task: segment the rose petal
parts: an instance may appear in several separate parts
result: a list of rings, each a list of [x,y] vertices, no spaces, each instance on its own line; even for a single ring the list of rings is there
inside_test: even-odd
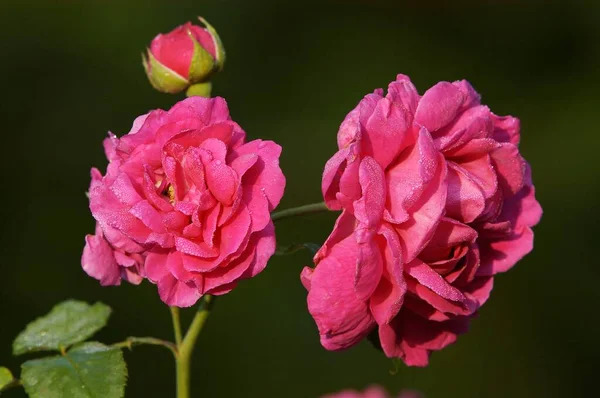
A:
[[[362,190],[362,197],[354,203],[354,212],[356,217],[360,222],[364,223],[367,228],[376,228],[381,220],[386,199],[385,184],[385,177],[383,171],[377,162],[372,157],[365,157],[361,163],[359,173],[359,179]]]
[[[409,212],[421,196],[429,183],[433,180],[439,167],[440,156],[434,145],[431,136],[425,129],[421,129],[418,134],[417,142],[410,148],[404,151],[391,167],[386,171],[386,180],[388,189],[387,202],[387,208],[391,217],[387,217],[390,222],[397,223],[401,223],[405,221],[409,218]]]
[[[317,265],[312,275],[311,282],[311,288],[307,298],[309,311],[317,324],[321,338],[321,343],[327,350],[337,350],[349,347],[357,343],[370,332],[374,324],[366,303],[357,298],[354,286],[355,264],[359,249],[353,236],[349,236],[333,247],[329,256],[322,259]]]
[[[491,137],[493,129],[493,124],[489,108],[485,106],[476,106],[465,110],[459,115],[449,124],[438,131],[434,132],[434,141],[439,149],[445,152],[458,153],[452,156],[460,156],[466,151],[462,149],[465,145],[468,145],[471,141],[485,139]]]
[[[396,80],[396,81],[390,83],[388,87],[388,93],[386,97],[393,101],[393,102],[401,104],[409,113],[409,115],[414,115],[416,111],[419,99],[419,95],[415,87],[408,76],[400,74],[398,74]]]
[[[393,102],[386,98],[382,98],[377,104],[373,112],[367,122],[362,135],[361,145],[364,156],[371,156],[378,162],[382,169],[385,169],[406,146],[409,142],[411,137],[408,133],[409,128],[412,121],[412,117],[404,107]]]
[[[418,105],[415,115],[415,122],[433,132],[445,126],[454,120],[462,106],[466,95],[456,86],[447,82],[440,82],[425,92]]]
[[[427,263],[435,262],[449,257],[453,248],[460,245],[467,245],[475,241],[478,235],[477,231],[462,223],[451,218],[444,217],[439,224],[431,240],[421,253],[418,258]]]
[[[206,138],[199,146],[199,148],[209,153],[213,160],[219,160],[225,163],[228,150],[226,144],[222,141],[216,138]]]
[[[524,185],[527,164],[519,153],[518,149],[515,145],[508,143],[503,143],[491,153],[494,166],[498,175],[499,181],[502,188],[505,193],[515,194],[521,190]]]
[[[226,267],[221,267],[217,268],[213,271],[204,274],[205,281],[204,284],[204,290],[205,294],[213,294],[212,291],[218,288],[240,279],[240,278],[255,260],[256,256],[256,252],[252,246],[249,250],[247,249],[245,253]]]
[[[377,287],[381,278],[383,270],[383,264],[380,250],[375,240],[375,233],[371,230],[359,229],[355,231],[355,236],[358,246],[358,250],[356,262],[355,283],[355,288],[357,296],[360,300],[367,301],[373,293]]]
[[[415,315],[409,311],[403,311],[388,325],[382,325],[379,329],[379,334],[382,347],[387,357],[399,357],[409,366],[417,366],[422,367],[428,365],[430,352],[439,350],[455,342],[458,335],[466,332],[468,327],[468,319],[464,317],[459,317],[453,320],[441,322],[428,321]]]
[[[493,288],[493,277],[478,277],[467,287],[464,290],[466,294],[473,298],[477,301],[477,306],[480,307],[487,301],[490,295]]]
[[[346,165],[346,159],[351,149],[345,148],[339,151],[331,158],[327,162],[324,168],[322,182],[322,192],[326,205],[332,210],[341,210],[341,205],[335,196],[340,190],[340,180],[345,169]]]
[[[400,238],[402,249],[403,263],[411,262],[423,249],[427,245],[444,213],[447,194],[448,189],[446,176],[447,172],[446,165],[441,154],[438,154],[438,166],[435,176],[427,186],[418,200],[411,209],[411,214],[409,219],[405,222],[397,227],[396,230]]]
[[[380,232],[384,236],[385,243],[379,243],[384,245],[383,254],[383,261],[385,265],[378,285],[370,299],[370,309],[376,322],[380,325],[388,323],[396,316],[402,305],[406,289],[406,285],[403,274],[401,259],[401,248],[399,238],[393,229],[383,223]]]
[[[226,165],[220,160],[216,160],[207,165],[206,170],[206,179],[207,185],[213,195],[217,200],[225,205],[232,205],[234,196],[239,186],[239,178],[233,169]]]
[[[96,230],[96,235],[86,235],[86,244],[82,254],[81,263],[84,271],[90,276],[100,281],[101,286],[115,285],[119,285],[121,280],[120,269],[113,254],[113,250],[102,234],[101,230],[97,225]]]
[[[248,278],[256,276],[259,273],[263,271],[266,266],[268,261],[275,252],[276,247],[275,232],[274,224],[271,221],[261,232],[253,233],[252,238],[255,239],[253,245],[255,245],[256,255],[255,261],[250,265],[243,275],[243,278]]]
[[[247,171],[255,165],[258,160],[258,155],[253,153],[242,155],[234,159],[231,163],[231,167],[236,173],[241,179]]]
[[[345,210],[344,210],[337,219],[331,233],[317,253],[315,254],[314,259],[315,263],[317,263],[331,252],[331,250],[336,244],[353,234],[356,222],[356,220],[352,214]]]
[[[162,253],[150,252],[146,258],[145,265],[145,272],[148,279],[154,283],[156,283],[163,278],[169,273],[167,266],[167,262],[168,254]]]
[[[517,229],[526,226],[531,227],[537,224],[540,220],[543,212],[541,207],[535,196],[535,190],[531,178],[531,168],[526,163],[525,178],[525,183],[523,188],[515,195],[507,199],[504,204],[499,220],[507,220]]]
[[[175,237],[175,241],[176,249],[182,253],[183,253],[202,258],[208,258],[215,257],[219,252],[205,244],[207,243],[201,242],[198,243],[181,237]]]
[[[201,295],[195,284],[191,282],[184,283],[179,281],[172,275],[169,273],[157,282],[159,294],[163,302],[170,306],[183,307],[189,307],[195,304]]]
[[[222,206],[218,204],[209,211],[201,228],[204,242],[210,247],[213,247],[214,238],[217,228],[217,224],[221,210]]]
[[[249,154],[256,154],[259,158],[253,167],[250,168],[244,175],[242,180],[244,185],[251,185],[257,190],[263,191],[269,202],[269,211],[276,207],[281,199],[285,188],[285,178],[279,166],[279,159],[282,149],[281,147],[272,141],[255,140],[238,147],[234,152],[237,157]]]
[[[501,142],[508,142],[516,146],[519,144],[520,138],[520,122],[517,118],[510,116],[498,116],[492,113],[492,117],[494,128],[493,136],[496,141]]]
[[[336,193],[335,197],[338,203],[340,203],[341,207],[350,211],[353,211],[354,202],[360,198],[362,194],[362,188],[360,184],[359,174],[360,166],[362,162],[359,156],[360,149],[358,144],[353,144],[348,147],[349,151],[347,164],[339,181],[339,192]]]
[[[458,165],[452,162],[448,162],[448,193],[446,207],[447,215],[459,221],[466,223],[473,222],[484,211],[486,203],[484,194],[482,189],[468,172]]]
[[[130,213],[141,221],[149,228],[156,233],[162,233],[166,232],[161,215],[148,201],[142,200],[133,205],[129,211]]]
[[[526,255],[533,249],[533,232],[529,227],[525,227],[521,230],[513,233],[503,238],[488,241],[481,238],[479,243],[481,255],[481,267],[478,273],[481,276],[488,276],[507,271]]]
[[[189,28],[192,24],[188,23],[180,26],[166,34],[159,34],[153,39],[150,45],[150,50],[154,57],[164,65],[168,67],[187,80],[194,49],[193,43],[188,34]]]
[[[302,271],[300,276],[301,282],[307,291],[311,291],[311,285],[312,275],[314,271],[314,269],[309,267],[304,267]]]
[[[467,305],[469,300],[457,289],[445,281],[441,276],[420,260],[416,259],[404,266],[405,272],[412,277],[416,279],[418,283],[428,288],[442,298]]]

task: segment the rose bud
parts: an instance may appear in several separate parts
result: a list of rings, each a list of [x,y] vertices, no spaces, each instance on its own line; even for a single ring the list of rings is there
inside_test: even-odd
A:
[[[205,27],[196,26],[189,22],[176,28],[169,33],[157,35],[152,41],[146,55],[142,55],[144,67],[149,80],[153,87],[162,92],[169,93],[177,93],[197,83],[201,83],[205,87],[210,87],[208,80],[213,73],[222,70],[225,59],[225,52],[221,41],[215,29],[203,18],[198,17]]]

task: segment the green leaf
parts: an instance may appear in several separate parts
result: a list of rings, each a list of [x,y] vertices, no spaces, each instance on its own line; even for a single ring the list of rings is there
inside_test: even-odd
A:
[[[22,366],[21,378],[26,392],[32,398],[123,398],[127,375],[127,370],[121,349],[106,346],[97,342],[88,342],[74,347],[63,356],[54,356],[25,362]]]
[[[288,255],[293,254],[303,249],[306,249],[310,251],[313,256],[320,249],[319,245],[312,243],[296,243],[285,246],[278,247],[275,253],[277,255]]]
[[[100,329],[105,326],[112,310],[104,304],[99,302],[92,305],[79,301],[69,300],[56,305],[47,315],[37,319],[29,324],[24,331],[19,334],[13,343],[13,351],[14,355],[32,352],[64,349],[73,344],[84,341]]]
[[[0,391],[5,387],[11,383],[13,382],[14,378],[10,370],[4,367],[0,367]]]

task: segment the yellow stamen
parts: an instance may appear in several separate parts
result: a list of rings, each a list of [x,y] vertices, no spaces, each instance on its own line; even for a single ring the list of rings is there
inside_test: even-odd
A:
[[[167,189],[167,193],[170,203],[173,204],[175,203],[175,193],[174,189],[172,185],[169,185]]]

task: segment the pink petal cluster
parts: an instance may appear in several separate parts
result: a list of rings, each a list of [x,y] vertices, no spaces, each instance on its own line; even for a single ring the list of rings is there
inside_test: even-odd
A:
[[[345,390],[334,394],[330,394],[322,397],[323,398],[388,398],[390,397],[384,389],[378,386],[371,386],[361,392],[352,390]],[[397,396],[397,398],[420,398],[423,396],[417,392],[405,390],[400,392]]]
[[[88,235],[82,258],[83,269],[103,285],[118,285],[122,278],[137,285],[144,277],[158,285],[160,297],[167,305],[183,307],[191,306],[204,294],[223,294],[232,290],[239,280],[253,277],[264,269],[275,248],[274,227],[269,214],[279,203],[285,187],[285,179],[279,166],[280,147],[272,141],[255,140],[245,143],[245,132],[231,119],[225,99],[192,97],[178,103],[168,111],[156,110],[137,118],[130,132],[119,139],[111,134],[103,143],[109,164],[104,176],[94,167],[89,192],[91,211],[97,222],[95,235]]]
[[[532,250],[533,238],[531,227],[538,223],[543,210],[535,199],[529,166],[519,153],[519,122],[517,118],[497,116],[480,103],[480,97],[466,81],[438,83],[420,96],[407,76],[400,75],[390,85],[386,96],[381,89],[366,96],[342,123],[338,135],[338,151],[326,164],[321,185],[328,208],[342,211],[331,234],[314,259],[316,267],[303,269],[302,280],[308,291],[308,307],[318,326],[322,345],[331,351],[351,347],[374,330],[377,334],[382,348],[388,357],[401,357],[407,365],[426,366],[431,352],[455,342],[458,334],[465,332],[470,319],[489,297],[495,274],[509,270],[517,261]]]

